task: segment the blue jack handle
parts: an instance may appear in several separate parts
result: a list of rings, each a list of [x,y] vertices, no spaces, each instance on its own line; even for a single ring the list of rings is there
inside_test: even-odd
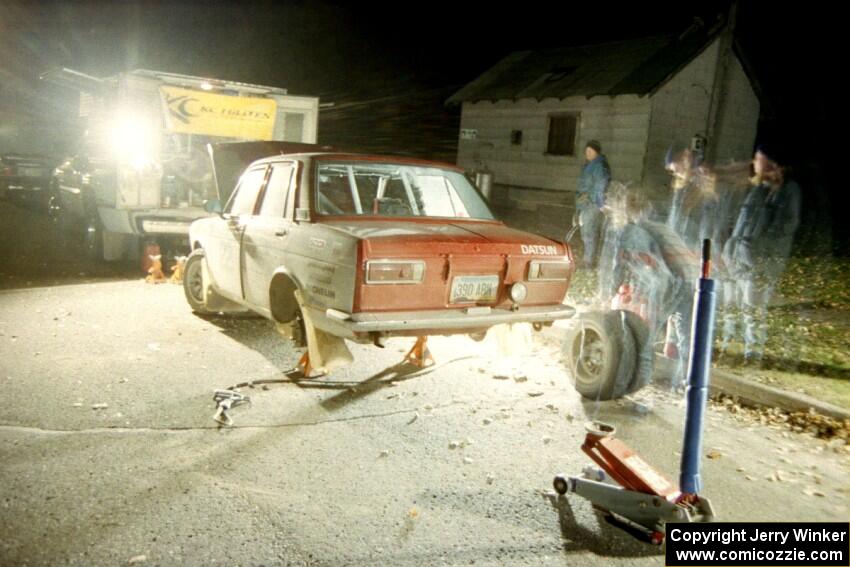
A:
[[[708,395],[713,337],[715,304],[716,300],[714,280],[710,278],[711,260],[711,240],[705,239],[703,243],[702,264],[702,274],[698,281],[694,301],[689,364],[687,374],[686,413],[680,472],[680,490],[685,495],[697,495],[703,487],[700,474],[704,415]]]

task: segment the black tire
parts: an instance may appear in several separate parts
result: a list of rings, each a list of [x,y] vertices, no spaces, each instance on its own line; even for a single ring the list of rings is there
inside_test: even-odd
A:
[[[576,390],[584,397],[593,400],[608,400],[618,398],[626,394],[634,377],[637,361],[634,337],[623,311],[610,311],[608,312],[587,312],[580,315],[566,337],[562,347],[565,361],[572,375]]]
[[[193,251],[187,259],[184,271],[183,285],[185,297],[193,312],[204,315],[213,313],[205,307],[203,295],[203,263],[205,260],[205,255],[203,250],[199,248]]]
[[[652,380],[654,369],[654,360],[653,337],[651,337],[648,324],[636,314],[630,311],[623,311],[625,320],[632,335],[636,352],[636,368],[632,379],[623,395],[635,392],[649,384]]]
[[[559,475],[554,478],[553,483],[553,487],[556,492],[560,495],[565,495],[568,491],[568,481],[563,475]]]
[[[83,251],[87,258],[96,262],[103,262],[103,235],[104,229],[99,217],[96,212],[87,216],[83,223]]]

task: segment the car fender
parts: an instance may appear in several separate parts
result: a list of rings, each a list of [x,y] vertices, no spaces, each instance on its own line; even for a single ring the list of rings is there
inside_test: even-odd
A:
[[[269,302],[272,319],[278,323],[288,323],[295,320],[299,309],[297,300],[294,291],[303,289],[302,284],[297,277],[293,274],[285,267],[281,266],[275,270],[270,281],[269,292]]]

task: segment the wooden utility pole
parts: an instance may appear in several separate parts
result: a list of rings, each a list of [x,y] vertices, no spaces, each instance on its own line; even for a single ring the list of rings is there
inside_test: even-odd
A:
[[[733,0],[729,10],[726,23],[719,39],[719,46],[706,126],[707,145],[706,150],[706,161],[714,162],[717,154],[717,135],[719,131],[719,124],[725,99],[725,82],[732,59],[737,15],[737,0]]]

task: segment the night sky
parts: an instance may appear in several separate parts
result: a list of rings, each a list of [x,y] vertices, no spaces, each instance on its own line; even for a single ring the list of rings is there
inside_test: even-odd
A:
[[[283,2],[279,3],[123,2],[3,2],[0,6],[0,117],[22,116],[49,128],[68,120],[76,96],[38,81],[39,73],[63,65],[100,77],[135,68],[146,68],[286,87],[291,93],[321,96],[323,102],[335,102],[338,108],[322,113],[320,141],[369,150],[368,140],[395,141],[398,152],[453,160],[459,111],[441,105],[450,94],[513,50],[574,45],[682,31],[697,17],[709,22],[728,9],[729,1],[662,3],[638,2],[532,3],[459,2],[385,3]],[[842,37],[839,17],[828,4],[807,3],[785,8],[777,2],[747,1],[739,2],[737,37],[763,89],[763,112],[759,137],[787,144],[800,163],[814,164],[819,184],[832,187],[832,201],[837,197],[838,160],[837,87],[844,51],[837,46]],[[53,139],[49,145],[53,153],[66,150]],[[379,117],[377,122],[363,122],[368,116]]]
[[[171,2],[10,2],[1,3],[3,96],[17,78],[30,81],[45,69],[62,65],[100,76],[140,67],[285,86],[293,92],[329,97],[378,96],[386,89],[461,84],[470,80],[511,50],[572,45],[681,31],[698,16],[708,21],[727,10],[728,2],[721,1],[678,4],[631,2],[620,5],[608,2],[568,3],[465,3],[457,2],[340,4],[331,2],[233,3]],[[823,10],[779,7],[777,3],[747,1],[740,4],[738,36],[759,74],[771,103],[781,106],[810,104],[822,94],[809,87],[826,85],[836,53],[827,48],[831,40],[837,45],[840,36],[830,33],[839,26]]]

